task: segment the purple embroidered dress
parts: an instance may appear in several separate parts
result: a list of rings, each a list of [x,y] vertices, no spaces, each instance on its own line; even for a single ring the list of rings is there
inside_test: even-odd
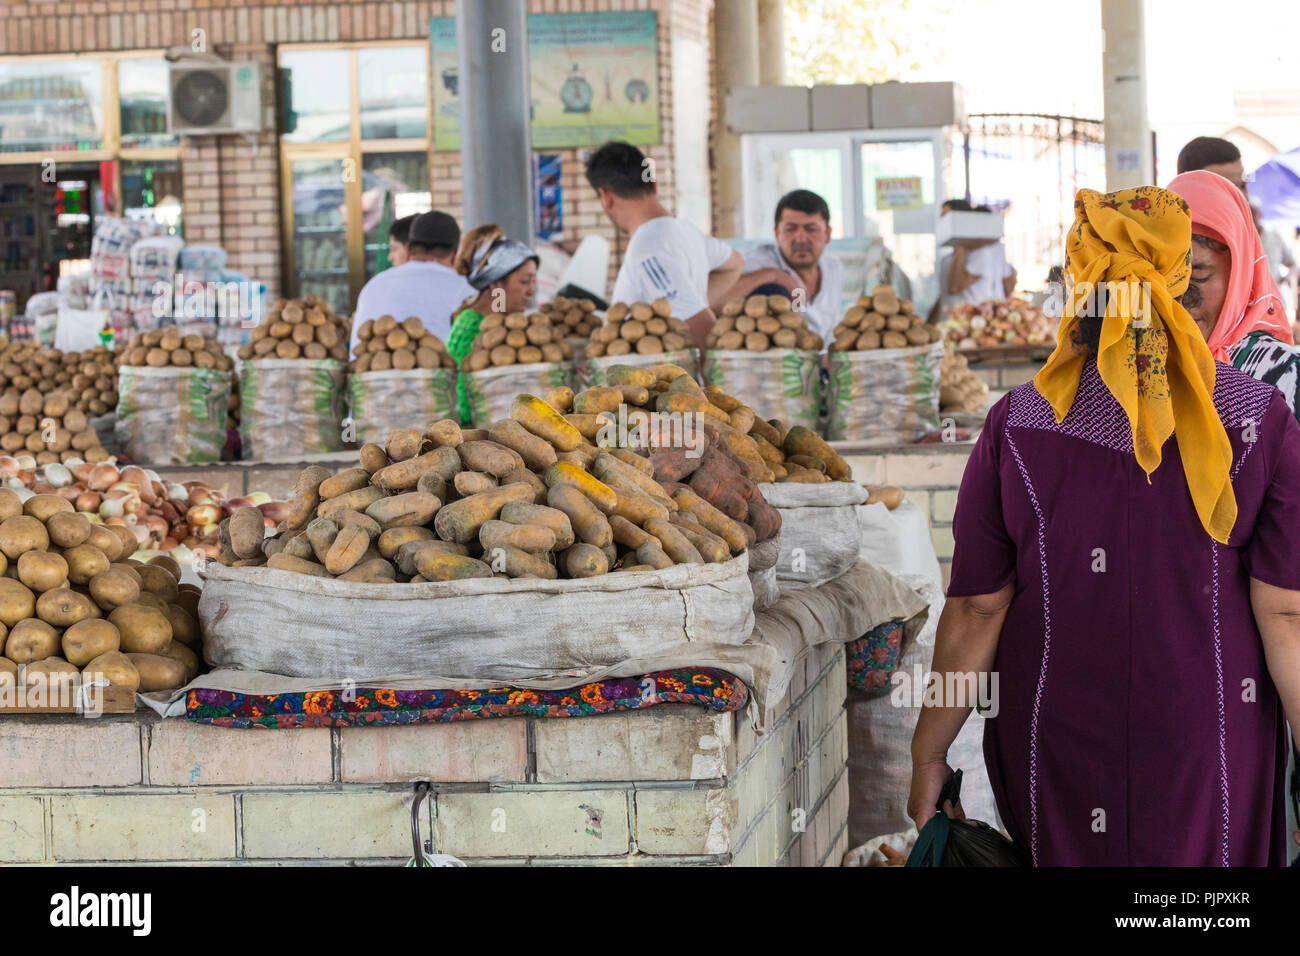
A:
[[[1129,421],[1088,361],[1073,406],[1062,424],[1030,382],[995,404],[963,477],[954,522],[955,547],[949,596],[986,595],[1014,582],[1016,591],[1002,631],[997,656],[999,713],[986,724],[984,749],[1000,815],[1012,838],[1031,851],[1036,865],[1285,865],[1284,718],[1250,608],[1249,579],[1300,591],[1300,430],[1280,391],[1219,363],[1213,400],[1233,446],[1232,480],[1239,512],[1228,546],[1215,544],[1199,522],[1186,485],[1176,439],[1170,438],[1150,483],[1134,459]]]

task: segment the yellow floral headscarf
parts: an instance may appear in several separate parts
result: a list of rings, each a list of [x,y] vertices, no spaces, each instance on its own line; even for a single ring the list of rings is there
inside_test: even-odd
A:
[[[1191,219],[1187,204],[1175,193],[1148,185],[1104,195],[1092,190],[1079,190],[1075,201],[1076,219],[1066,243],[1070,289],[1054,352],[1034,379],[1036,388],[1052,406],[1059,423],[1073,405],[1087,353],[1071,339],[1091,290],[1104,287],[1109,291],[1096,362],[1101,379],[1130,419],[1136,460],[1148,476],[1160,465],[1163,445],[1172,434],[1176,436],[1189,491],[1202,524],[1214,540],[1226,543],[1238,513],[1230,478],[1232,454],[1229,439],[1213,403],[1215,368],[1213,358],[1193,319],[1176,299],[1186,290],[1190,276]]]

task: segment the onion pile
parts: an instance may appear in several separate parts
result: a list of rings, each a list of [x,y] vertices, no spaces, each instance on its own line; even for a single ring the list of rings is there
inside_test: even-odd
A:
[[[979,304],[960,303],[952,308],[948,318],[943,324],[944,340],[960,349],[1053,344],[1055,337],[1055,323],[1037,307],[1024,300],[1014,298],[1003,301],[987,300]]]

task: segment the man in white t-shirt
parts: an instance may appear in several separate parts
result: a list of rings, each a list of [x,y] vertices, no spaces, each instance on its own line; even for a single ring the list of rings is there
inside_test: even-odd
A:
[[[1005,247],[1000,240],[962,241],[953,247],[942,251],[937,270],[940,286],[941,301],[946,309],[962,302],[977,304],[989,300],[1005,300],[1014,293],[1017,275],[1007,259]],[[966,200],[954,199],[944,203],[942,209],[944,215],[950,210],[985,212],[991,211],[986,207],[972,207]]]
[[[745,256],[745,271],[731,291],[729,298],[742,298],[754,294],[782,294],[792,299],[795,311],[804,312],[810,329],[820,335],[827,347],[833,338],[833,330],[842,317],[843,265],[836,256],[823,254],[831,238],[830,211],[826,201],[814,192],[800,188],[782,196],[776,207],[774,233],[776,242],[758,245]]]
[[[720,240],[707,236],[689,222],[672,217],[658,199],[652,163],[636,147],[624,142],[606,142],[587,159],[586,175],[612,222],[631,236],[613,291],[612,300],[629,304],[663,298],[670,303],[673,317],[685,320],[698,347],[702,347],[720,309],[743,266],[743,257]]]
[[[349,355],[353,354],[358,340],[358,329],[364,321],[389,314],[400,322],[410,316],[417,316],[429,330],[444,342],[448,341],[453,316],[467,299],[479,295],[466,279],[450,267],[460,239],[459,227],[450,215],[436,210],[419,215],[410,226],[407,261],[377,274],[366,283],[358,297],[354,314]]]

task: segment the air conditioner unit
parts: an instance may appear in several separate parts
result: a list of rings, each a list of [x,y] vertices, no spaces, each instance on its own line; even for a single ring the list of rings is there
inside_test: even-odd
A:
[[[182,62],[169,63],[168,132],[182,135],[210,135],[261,131],[263,127],[261,66],[254,62]]]

